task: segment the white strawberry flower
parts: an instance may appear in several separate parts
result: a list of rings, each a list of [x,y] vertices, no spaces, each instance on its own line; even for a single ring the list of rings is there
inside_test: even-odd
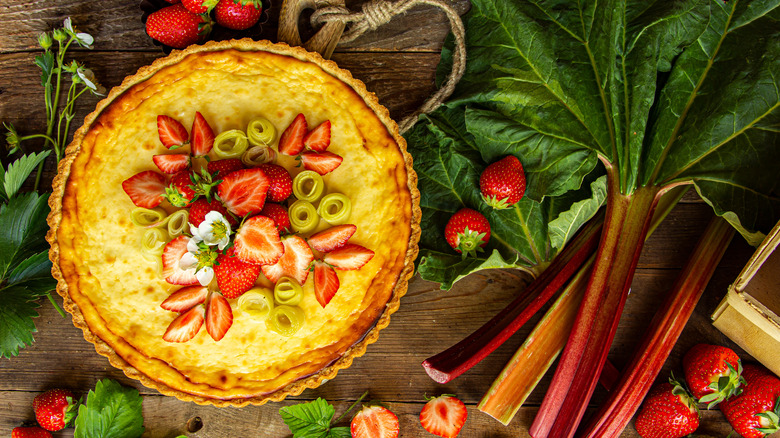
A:
[[[196,243],[202,242],[209,246],[217,246],[220,251],[224,250],[230,243],[231,227],[226,218],[220,213],[216,211],[211,211],[205,215],[204,221],[197,227],[191,224],[190,229],[193,236],[191,240],[196,238]]]
[[[205,244],[200,238],[192,237],[187,244],[187,252],[181,258],[179,262],[179,267],[183,270],[194,270],[199,283],[203,286],[210,284],[214,277],[214,273],[213,266],[218,255],[210,246]]]

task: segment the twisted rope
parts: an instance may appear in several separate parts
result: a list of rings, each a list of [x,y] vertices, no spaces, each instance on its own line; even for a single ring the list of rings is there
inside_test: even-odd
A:
[[[363,4],[361,12],[352,12],[341,6],[331,6],[318,9],[314,12],[311,18],[312,25],[316,27],[331,21],[341,22],[350,28],[342,35],[340,43],[346,43],[351,42],[370,30],[374,30],[414,7],[420,5],[430,5],[438,7],[443,10],[449,21],[455,40],[455,47],[452,70],[442,87],[427,100],[422,105],[417,111],[401,120],[398,127],[402,135],[415,124],[421,114],[426,114],[436,109],[451,95],[464,72],[466,64],[465,31],[464,26],[457,12],[443,0],[400,0],[396,2],[391,2],[383,0],[376,0]]]

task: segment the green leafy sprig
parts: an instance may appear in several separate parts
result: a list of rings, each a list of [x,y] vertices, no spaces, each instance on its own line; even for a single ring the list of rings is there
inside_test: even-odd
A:
[[[89,391],[85,403],[79,407],[78,415],[74,423],[75,427],[74,438],[139,438],[144,432],[142,409],[142,398],[136,389],[123,386],[113,380],[105,379],[97,382],[94,391]]]
[[[105,89],[96,80],[93,71],[74,60],[69,63],[65,63],[65,56],[68,49],[72,44],[91,49],[94,39],[91,35],[79,31],[73,27],[71,19],[66,17],[62,27],[39,35],[38,42],[44,52],[35,57],[35,63],[41,70],[41,82],[44,89],[44,96],[47,124],[47,132],[20,136],[13,125],[4,122],[6,130],[6,140],[11,154],[21,150],[21,142],[32,139],[43,139],[46,146],[54,150],[57,161],[62,158],[70,129],[70,124],[74,117],[76,100],[87,91],[97,95],[105,95]],[[71,79],[64,106],[60,109],[60,96],[64,73],[70,73]],[[38,189],[42,172],[42,163],[39,163],[34,190]],[[53,48],[55,41],[57,46],[56,52]]]
[[[347,409],[341,416],[334,420],[335,408],[325,400],[321,398],[311,401],[281,408],[280,413],[284,422],[293,434],[293,438],[351,438],[350,428],[345,426],[332,426],[338,423],[356,406],[367,396],[367,391]]]

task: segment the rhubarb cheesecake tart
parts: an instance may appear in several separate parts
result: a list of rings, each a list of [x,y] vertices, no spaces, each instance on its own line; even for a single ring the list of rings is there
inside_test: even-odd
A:
[[[395,123],[364,84],[317,54],[283,44],[239,40],[209,43],[174,52],[122,81],[86,118],[59,165],[50,202],[48,242],[58,292],[87,340],[125,374],[162,393],[202,404],[241,406],[276,401],[323,383],[364,353],[397,309],[411,276],[420,232],[419,195],[409,153]]]

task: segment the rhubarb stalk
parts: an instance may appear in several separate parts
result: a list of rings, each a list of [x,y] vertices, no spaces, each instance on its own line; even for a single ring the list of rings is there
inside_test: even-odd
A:
[[[447,383],[472,367],[497,348],[529,320],[571,277],[595,250],[599,240],[603,219],[603,215],[597,215],[582,229],[553,261],[547,269],[525,289],[524,293],[519,296],[493,318],[469,336],[457,344],[442,352],[425,360],[422,365],[429,376],[438,383]]]
[[[550,436],[557,437],[572,437],[593,392],[617,327],[619,319],[635,269],[651,220],[659,189],[655,187],[639,188],[629,195],[621,194],[618,186],[619,180],[608,165],[609,176],[607,214],[595,266],[584,298],[572,331],[551,384],[530,430],[532,436],[538,438]]]
[[[724,219],[713,217],[663,304],[653,319],[647,334],[634,354],[617,386],[588,427],[584,436],[591,437],[618,437],[638,408],[670,353],[727,248],[734,234],[734,230]]]
[[[576,274],[559,296],[556,301],[542,318],[493,383],[478,405],[478,409],[493,417],[505,425],[509,423],[563,348],[576,316],[579,303],[584,294],[595,257],[591,257]]]

